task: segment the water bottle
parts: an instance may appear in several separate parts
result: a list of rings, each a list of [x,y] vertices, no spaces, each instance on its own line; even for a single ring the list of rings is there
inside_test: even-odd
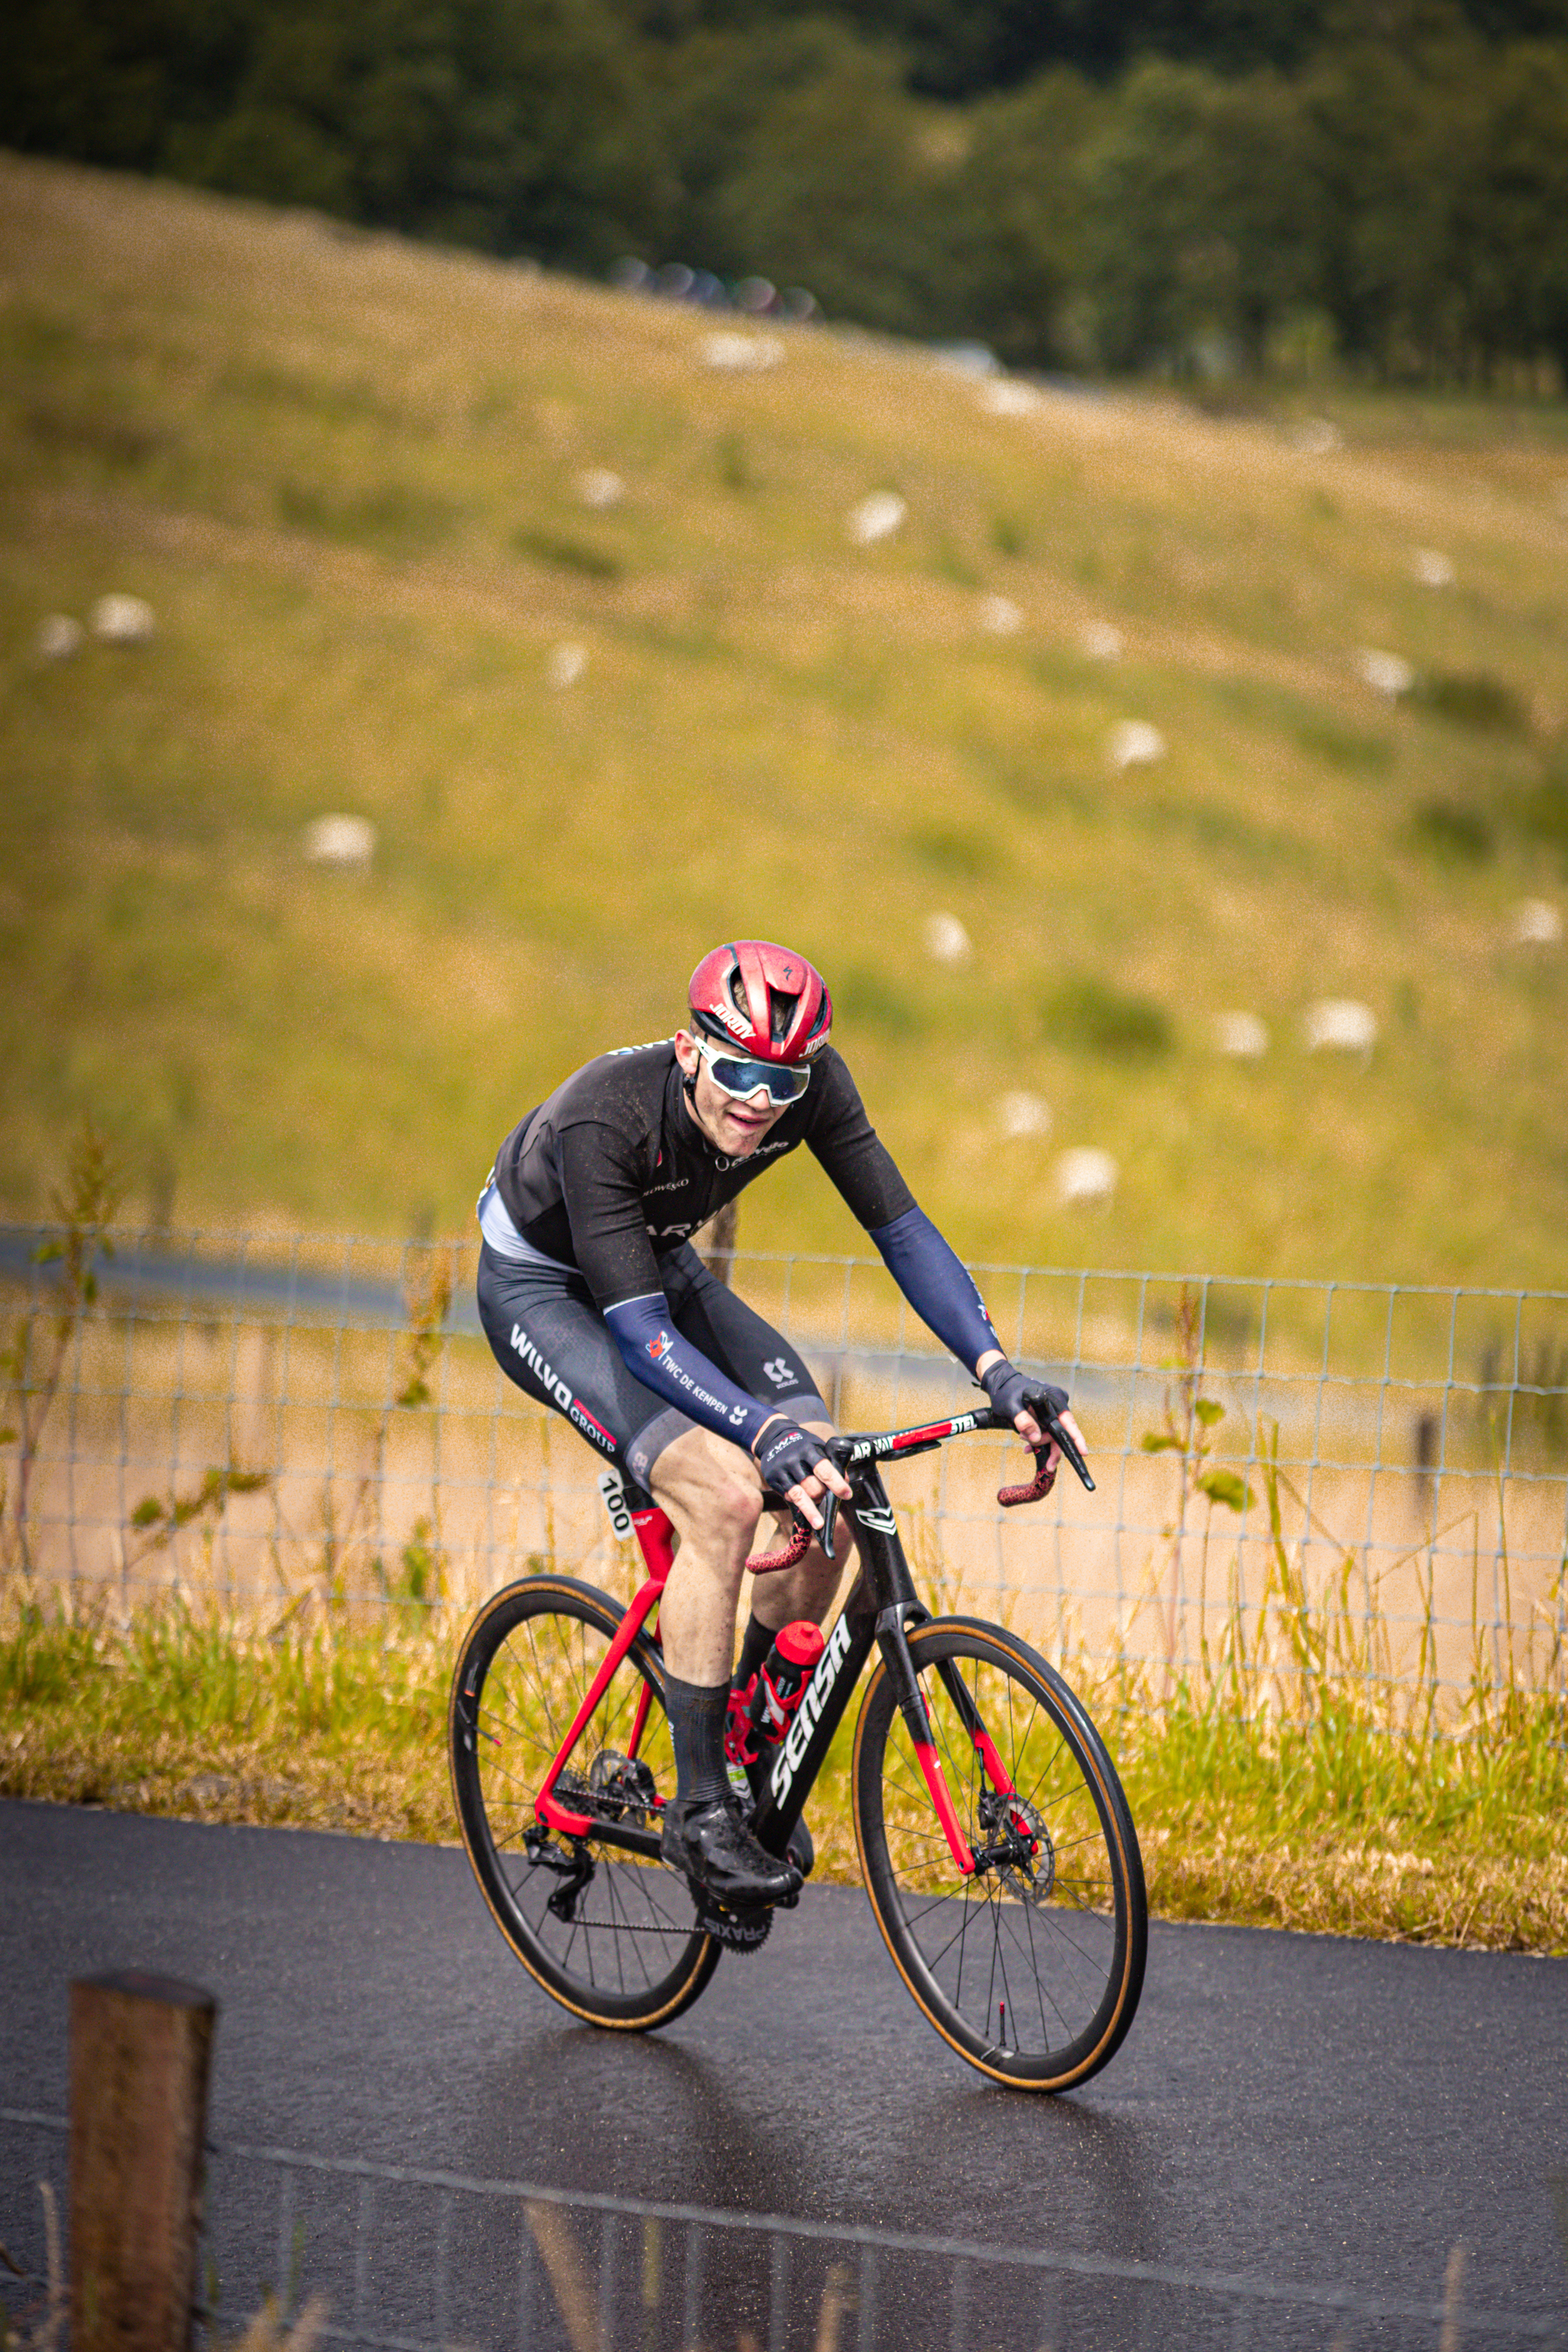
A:
[[[775,1747],[784,1739],[814,1668],[825,1651],[825,1641],[819,1627],[809,1621],[795,1621],[781,1629],[759,1673],[750,1708],[750,1721],[762,1741]]]

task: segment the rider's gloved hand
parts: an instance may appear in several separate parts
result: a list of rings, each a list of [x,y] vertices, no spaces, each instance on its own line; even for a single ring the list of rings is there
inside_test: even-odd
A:
[[[752,1449],[766,1488],[782,1495],[826,1470],[832,1478],[832,1465],[822,1440],[782,1415],[765,1426]]]
[[[977,1377],[994,1409],[1016,1424],[1020,1414],[1033,1412],[1037,1402],[1045,1401],[1059,1414],[1068,1404],[1068,1391],[1037,1379],[1031,1381],[1005,1358],[1002,1356]]]

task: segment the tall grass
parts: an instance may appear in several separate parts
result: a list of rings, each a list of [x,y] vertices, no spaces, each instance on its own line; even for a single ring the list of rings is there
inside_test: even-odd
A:
[[[1335,1573],[1309,1586],[1305,1545],[1328,1532],[1279,1465],[1277,1430],[1258,1467],[1269,1528],[1269,1570],[1260,1599],[1244,1602],[1238,1546],[1211,1613],[1210,1563],[1226,1561],[1214,1522],[1255,1505],[1247,1478],[1215,1455],[1226,1408],[1205,1391],[1204,1294],[1184,1285],[1174,1305],[1174,1345],[1163,1414],[1142,1448],[1174,1459],[1173,1506],[1136,1593],[1111,1634],[1089,1644],[1068,1601],[1050,1636],[1058,1661],[1110,1736],[1147,1848],[1154,1905],[1177,1916],[1253,1919],[1539,1950],[1568,1950],[1568,1859],[1557,1850],[1568,1740],[1563,1679],[1568,1559],[1517,1631],[1503,1526],[1501,1615],[1482,1616],[1479,1542],[1472,1555],[1469,1671],[1461,1687],[1438,1678],[1435,1532],[1427,1542],[1415,1657],[1398,1657],[1378,1587],[1348,1548]],[[391,1353],[362,1472],[341,1507],[326,1483],[315,1559],[269,1602],[220,1591],[180,1577],[153,1601],[131,1606],[128,1585],[39,1576],[23,1486],[0,1524],[0,1793],[237,1821],[291,1822],[438,1840],[452,1834],[443,1748],[447,1678],[468,1604],[447,1577],[438,1476],[392,1572],[375,1538],[395,1417],[430,1406],[451,1298],[447,1254],[412,1253],[405,1288],[406,1327]],[[91,1305],[92,1267],[112,1189],[95,1137],[80,1139],[60,1201],[62,1282],[52,1304],[36,1303],[10,1331],[0,1389],[36,1453],[61,1391],[61,1366]],[[129,1515],[126,1538],[160,1547],[200,1524],[209,1540],[231,1497],[269,1478],[230,1465],[212,1467],[187,1496],[151,1497]],[[813,1797],[822,1876],[854,1877],[846,1727]],[[943,1558],[929,1508],[904,1510],[911,1565],[940,1612],[966,1606],[963,1579]],[[1196,1655],[1177,1643],[1198,1513]],[[555,1565],[554,1521],[546,1508],[544,1549],[529,1568]],[[1132,1640],[1145,1610],[1163,1631],[1163,1643]]]
[[[1471,1685],[1446,1723],[1428,1696],[1373,1671],[1387,1629],[1351,1607],[1346,1579],[1311,1602],[1283,1547],[1260,1637],[1248,1640],[1236,1608],[1199,1670],[1178,1675],[1122,1654],[1091,1666],[1063,1634],[1059,1658],[1107,1735],[1139,1824],[1156,1913],[1538,1952],[1568,1952],[1568,1865],[1560,1833],[1568,1791],[1568,1729],[1551,1643],[1500,1657],[1478,1633]],[[447,1677],[461,1633],[461,1612],[444,1601],[390,1612],[381,1627],[351,1622],[324,1560],[318,1585],[268,1622],[243,1623],[215,1601],[201,1608],[177,1596],[116,1620],[107,1596],[61,1590],[47,1602],[13,1576],[0,1595],[0,1794],[222,1821],[285,1823],[449,1843],[455,1836],[443,1750]],[[847,1771],[850,1716],[809,1811],[825,1879],[856,1877]],[[964,1596],[921,1572],[939,1606],[962,1605]]]

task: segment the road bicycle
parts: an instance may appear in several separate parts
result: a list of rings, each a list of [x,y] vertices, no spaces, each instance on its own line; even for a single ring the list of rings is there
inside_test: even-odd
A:
[[[1083,2083],[1110,2060],[1131,2025],[1144,1974],[1148,1919],[1141,1853],[1127,1801],[1104,1745],[1078,1698],[1045,1660],[1013,1633],[967,1616],[933,1617],[919,1600],[879,1469],[968,1433],[1012,1425],[986,1408],[915,1428],[836,1436],[826,1448],[850,1485],[861,1565],[784,1738],[750,1773],[755,1833],[770,1853],[784,1854],[868,1662],[875,1660],[855,1727],[850,1779],[858,1862],[874,1916],[900,1975],[930,2023],[960,2055],[995,2082],[1056,2093]],[[771,1913],[717,1913],[660,1856],[659,1813],[676,1788],[656,1612],[673,1559],[671,1522],[656,1506],[629,1511],[618,1478],[600,1478],[618,1533],[637,1533],[647,1577],[627,1606],[579,1580],[545,1570],[507,1586],[485,1603],[467,1633],[451,1685],[447,1738],[456,1804],[469,1860],[497,1925],[525,1968],[566,2009],[595,2024],[636,2032],[668,2023],[699,1999],[726,1949],[755,1949],[771,1927]],[[791,1542],[749,1564],[757,1575],[795,1565],[813,1535],[797,1513]],[[1005,1507],[1039,1498],[1052,1483],[1041,1451],[1032,1482],[1000,1490]],[[823,1500],[829,1548],[836,1509]]]

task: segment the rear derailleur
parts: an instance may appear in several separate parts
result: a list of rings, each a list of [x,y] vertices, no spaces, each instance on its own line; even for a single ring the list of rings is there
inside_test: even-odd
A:
[[[537,1822],[524,1833],[524,1850],[531,1866],[544,1869],[563,1881],[548,1897],[547,1908],[555,1917],[568,1923],[574,1921],[579,1896],[591,1882],[595,1873],[595,1857],[584,1842],[574,1838],[566,1847],[555,1842],[546,1825]]]
[[[658,1805],[655,1780],[647,1764],[606,1748],[595,1757],[586,1779],[569,1769],[559,1775],[552,1792],[571,1810],[614,1822],[627,1818],[637,1826],[646,1826]],[[588,1843],[579,1837],[560,1843],[544,1823],[535,1822],[524,1834],[524,1847],[530,1864],[552,1874],[563,1882],[548,1898],[548,1910],[567,1924],[575,1920],[579,1897],[595,1875],[595,1858]]]

